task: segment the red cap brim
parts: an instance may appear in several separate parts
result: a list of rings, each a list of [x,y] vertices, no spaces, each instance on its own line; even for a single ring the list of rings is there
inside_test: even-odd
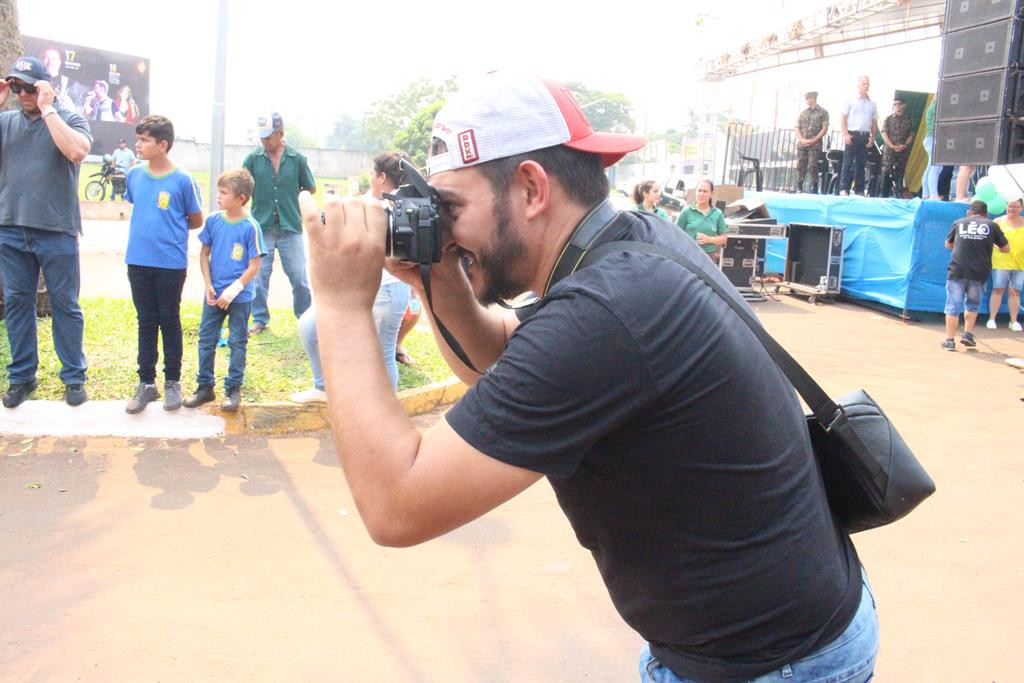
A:
[[[640,149],[646,145],[647,139],[643,136],[609,133],[594,132],[584,137],[564,143],[565,146],[577,150],[601,155],[605,167],[611,166],[619,161],[629,153]]]

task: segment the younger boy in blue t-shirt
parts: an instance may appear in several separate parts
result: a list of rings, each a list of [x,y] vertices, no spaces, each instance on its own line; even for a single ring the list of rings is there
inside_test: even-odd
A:
[[[266,252],[259,224],[246,212],[245,207],[252,195],[255,180],[246,169],[223,172],[218,178],[218,205],[221,211],[210,215],[199,237],[201,243],[200,266],[207,286],[199,333],[197,387],[195,393],[183,402],[186,407],[192,408],[214,400],[214,369],[216,348],[224,318],[228,316],[230,359],[228,373],[224,382],[225,398],[221,405],[222,411],[238,410],[245,368],[248,333],[248,320],[254,294],[254,280],[260,269],[260,259]]]
[[[158,331],[163,340],[164,362],[164,410],[175,410],[181,406],[182,332],[180,314],[181,295],[186,276],[188,239],[189,230],[201,227],[203,223],[201,192],[193,178],[167,157],[174,140],[173,124],[164,116],[150,115],[140,120],[136,128],[136,151],[144,164],[132,167],[126,177],[125,199],[133,204],[125,262],[138,321],[138,384],[134,396],[124,408],[129,415],[141,412],[149,402],[161,398],[155,384]]]

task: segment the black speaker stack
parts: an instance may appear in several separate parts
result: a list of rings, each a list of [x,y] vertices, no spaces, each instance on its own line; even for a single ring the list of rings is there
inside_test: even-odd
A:
[[[997,165],[1024,161],[1024,0],[946,0],[939,85],[937,94],[932,163],[939,165]]]

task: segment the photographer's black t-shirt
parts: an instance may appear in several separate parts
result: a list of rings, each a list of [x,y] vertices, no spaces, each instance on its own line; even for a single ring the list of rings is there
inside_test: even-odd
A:
[[[446,416],[462,439],[493,458],[546,474],[581,544],[591,550],[613,601],[624,620],[650,642],[654,655],[681,676],[710,681],[745,680],[793,661],[835,639],[853,619],[861,594],[860,568],[852,542],[832,521],[796,393],[749,329],[717,294],[682,266],[653,254],[614,253],[557,283],[536,312],[519,326],[497,362]],[[616,238],[656,243],[675,249],[708,268],[731,292],[731,287],[691,238],[660,218],[631,216]]]
[[[1007,241],[1000,228],[996,223],[981,216],[968,216],[954,221],[945,241],[953,243],[953,249],[950,263],[947,270],[947,279],[962,279],[976,281],[985,281],[991,273],[993,245],[1001,247],[1006,246]]]

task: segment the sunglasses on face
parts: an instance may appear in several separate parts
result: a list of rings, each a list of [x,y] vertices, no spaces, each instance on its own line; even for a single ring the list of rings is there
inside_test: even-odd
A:
[[[21,94],[23,91],[30,95],[36,94],[37,88],[33,85],[25,84],[14,82],[10,82],[10,90],[15,94]]]

